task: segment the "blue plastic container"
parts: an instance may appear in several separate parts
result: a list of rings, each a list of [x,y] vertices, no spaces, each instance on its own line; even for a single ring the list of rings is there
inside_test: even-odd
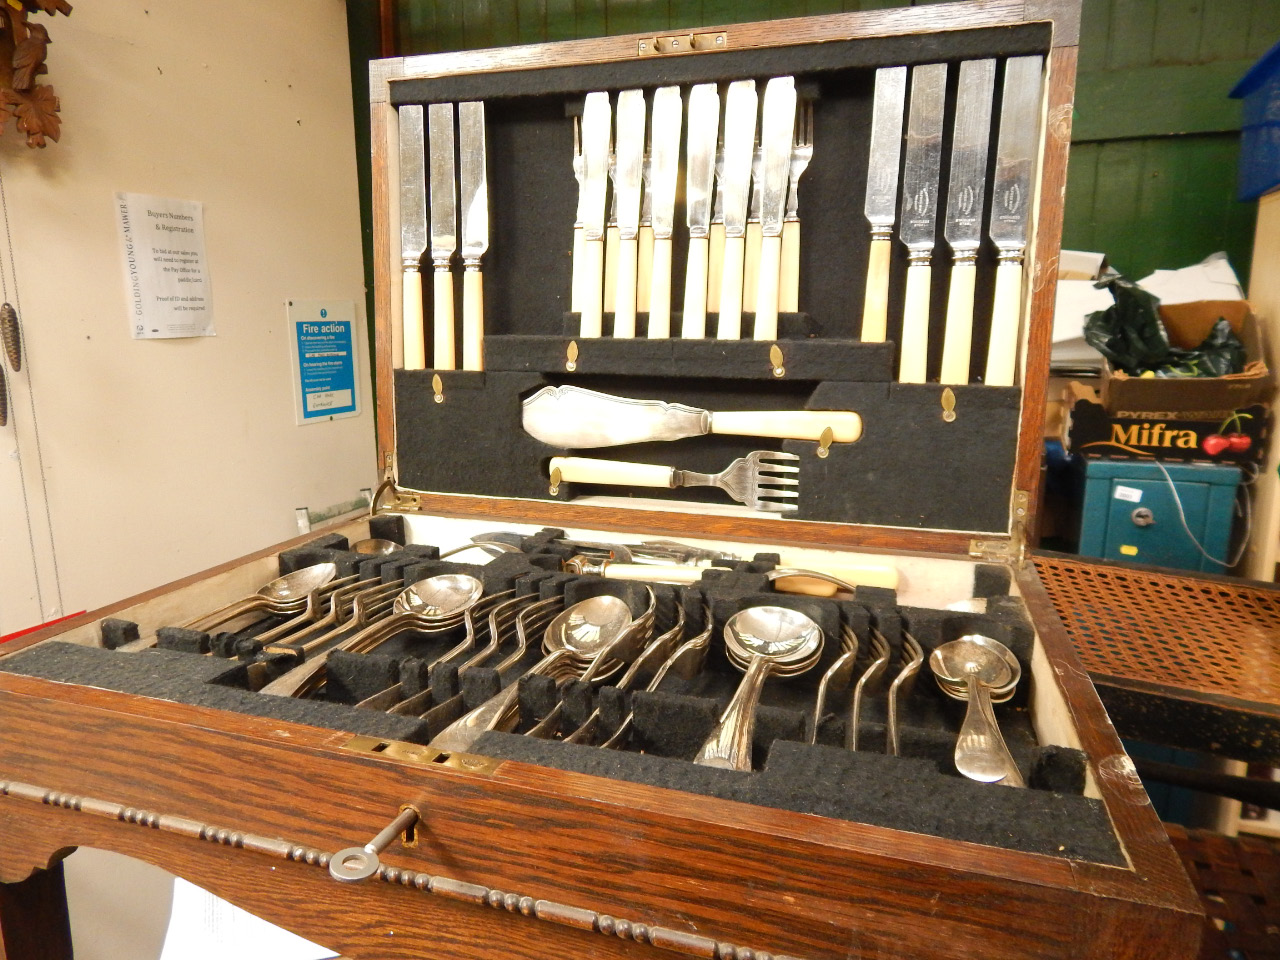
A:
[[[1252,200],[1280,186],[1280,43],[1276,43],[1249,71],[1231,92],[1230,97],[1244,100],[1238,190],[1239,200]]]

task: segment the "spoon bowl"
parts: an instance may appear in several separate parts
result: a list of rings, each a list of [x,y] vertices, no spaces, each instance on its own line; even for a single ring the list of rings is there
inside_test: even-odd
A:
[[[351,551],[364,556],[386,556],[400,549],[401,545],[389,540],[381,538],[367,538],[352,543],[350,547]]]
[[[394,614],[411,614],[425,620],[439,621],[458,616],[475,603],[483,593],[483,583],[478,578],[465,574],[450,573],[437,575],[415,582],[397,596],[393,608]]]
[[[967,701],[968,706],[954,752],[955,766],[961,774],[973,780],[1021,787],[1025,784],[1001,734],[992,707],[993,690],[1006,699],[1011,697],[1021,673],[1020,665],[1007,647],[992,638],[974,634],[940,645],[930,656],[930,667],[944,693],[954,698]]]

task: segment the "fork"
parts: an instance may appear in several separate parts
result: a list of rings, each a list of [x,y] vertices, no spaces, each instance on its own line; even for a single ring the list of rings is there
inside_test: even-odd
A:
[[[813,153],[813,106],[811,101],[806,101],[796,120],[795,135],[789,169],[789,184],[782,235],[782,259],[779,308],[781,312],[798,312],[800,226],[798,211],[798,182],[810,163]]]
[[[571,271],[571,294],[570,311],[580,312],[581,290],[581,265],[583,261],[582,245],[583,241],[583,224],[581,220],[577,220],[574,225]],[[572,165],[573,173],[578,185],[579,195],[582,191],[585,173],[585,162],[582,151],[581,134],[581,121],[579,117],[573,117],[573,154]]]
[[[547,468],[553,474],[558,470],[561,481],[666,488],[706,486],[718,487],[735,500],[756,510],[778,512],[796,511],[798,505],[784,501],[797,498],[799,481],[787,475],[799,473],[799,468],[788,463],[800,459],[797,455],[776,451],[755,451],[735,460],[724,470],[715,474],[704,474],[665,466],[576,457],[553,457]]]

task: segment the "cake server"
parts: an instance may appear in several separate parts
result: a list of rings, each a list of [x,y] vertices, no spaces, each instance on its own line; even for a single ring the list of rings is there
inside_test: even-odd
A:
[[[686,148],[686,219],[689,235],[681,335],[685,338],[701,338],[705,336],[707,297],[709,231],[715,156],[719,124],[719,96],[716,83],[696,84],[690,91],[688,105],[688,134]]]
[[[682,404],[617,397],[570,385],[542,387],[523,402],[522,420],[525,431],[539,441],[558,448],[588,448],[654,441],[666,441],[713,434],[820,441],[828,429],[833,442],[852,443],[862,435],[862,418],[853,411],[752,411],[712,412]]]
[[[648,334],[650,338],[670,337],[672,240],[680,158],[679,153],[683,115],[683,103],[679,87],[667,86],[655,91],[652,103],[648,193],[653,241],[652,259],[648,308],[649,313]]]
[[[871,228],[871,237],[861,333],[861,340],[869,342],[883,342],[887,335],[887,307],[892,231],[895,224],[907,75],[907,66],[879,68],[876,75],[864,211]]]
[[[754,80],[742,80],[730,84],[726,96],[724,131],[724,163],[718,182],[717,205],[722,207],[724,223],[724,236],[717,334],[719,339],[740,339],[746,226],[752,161],[755,138],[758,100]]]
[[[457,216],[455,162],[454,104],[431,104],[427,108],[430,160],[430,249],[433,266],[433,368],[451,370],[455,365],[453,280],[451,265],[457,247]]]
[[[976,262],[982,231],[990,123],[996,64],[994,59],[963,61],[960,67],[944,235],[952,250],[953,260],[949,285],[940,381],[944,384],[963,384],[969,382]]]
[[[899,382],[924,383],[927,375],[931,265],[931,258],[937,232],[937,209],[947,72],[947,64],[930,64],[915,67],[913,71],[905,156],[900,236],[907,247],[909,263],[900,342]]]
[[[772,340],[777,338],[781,260],[781,239],[789,181],[790,163],[795,122],[796,96],[794,77],[786,76],[771,78],[765,88],[761,126],[761,146],[763,151],[761,203],[761,249],[756,304],[754,340]]]
[[[486,167],[486,150],[483,102],[475,101],[459,104],[462,253],[464,265],[462,366],[464,370],[478,371],[483,369],[483,287],[480,262],[489,245],[489,212]]]
[[[1023,262],[1026,246],[1041,104],[1042,60],[1041,56],[1012,57],[1006,63],[989,232],[998,254],[996,286],[984,383],[991,385],[1013,385],[1019,339],[1019,320],[1022,296]]]
[[[646,105],[643,90],[633,89],[619,92],[616,113],[616,164],[615,193],[619,236],[615,294],[614,337],[629,338],[635,337],[638,244],[645,134]]]
[[[427,229],[424,113],[421,105],[404,105],[399,108],[400,214],[403,273],[403,308],[402,317],[404,370],[420,370],[426,367],[420,262],[427,249]]]

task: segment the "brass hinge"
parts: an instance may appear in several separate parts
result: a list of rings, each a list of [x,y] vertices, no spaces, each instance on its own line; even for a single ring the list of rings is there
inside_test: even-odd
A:
[[[1014,491],[1011,506],[1011,526],[1009,536],[978,539],[971,539],[969,546],[969,554],[971,558],[994,563],[1005,563],[1017,566],[1025,562],[1026,546],[1026,526],[1029,508],[1029,493],[1025,491]]]
[[[383,757],[401,762],[425,766],[442,766],[474,773],[489,775],[495,771],[502,761],[495,759],[471,754],[451,753],[422,745],[358,735],[339,745],[341,749],[366,756]]]
[[[647,37],[638,41],[637,48],[637,56],[647,56],[677,54],[727,49],[728,43],[727,32],[710,32],[697,34],[691,33],[665,36]]]

